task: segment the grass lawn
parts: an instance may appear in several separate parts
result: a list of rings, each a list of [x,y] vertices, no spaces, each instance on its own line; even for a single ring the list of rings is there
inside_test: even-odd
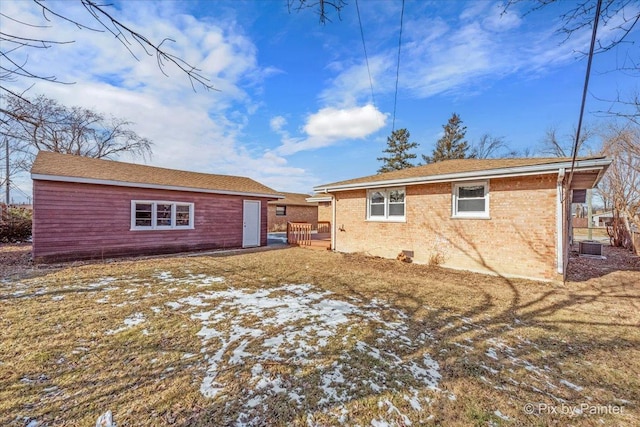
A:
[[[602,270],[589,279],[561,284],[507,279],[381,259],[294,248],[226,256],[169,257],[67,266],[31,271],[28,276],[0,279],[0,425],[35,427],[49,425],[90,426],[109,409],[119,427],[131,425],[296,425],[313,426],[342,425],[383,426],[434,425],[457,426],[638,425],[640,418],[640,268],[638,262],[621,271]]]

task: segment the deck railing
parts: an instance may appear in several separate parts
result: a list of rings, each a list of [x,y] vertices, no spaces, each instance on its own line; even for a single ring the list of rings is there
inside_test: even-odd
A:
[[[304,245],[311,245],[311,231],[312,227],[310,223],[288,222],[287,225],[287,241],[289,244]]]
[[[318,221],[317,224],[317,232],[320,233],[330,233],[331,231],[330,226],[330,222],[328,221]]]

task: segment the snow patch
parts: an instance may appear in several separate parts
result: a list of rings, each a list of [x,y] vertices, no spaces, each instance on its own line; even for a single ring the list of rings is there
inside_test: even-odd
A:
[[[109,330],[105,332],[108,335],[113,335],[138,325],[142,323],[146,320],[142,313],[135,313],[123,320],[124,326],[114,330]]]
[[[441,377],[438,363],[423,349],[432,339],[430,332],[409,338],[406,314],[376,301],[365,304],[353,297],[349,302],[332,297],[332,292],[315,290],[310,284],[286,284],[276,288],[255,290],[229,288],[218,291],[207,291],[165,305],[188,312],[195,307],[204,309],[189,315],[203,324],[197,334],[202,340],[202,353],[207,366],[199,391],[206,397],[214,398],[231,386],[221,373],[241,369],[250,375],[239,398],[241,407],[236,425],[265,423],[266,399],[272,396],[284,394],[291,405],[302,410],[310,404],[322,408],[342,424],[349,418],[343,403],[357,398],[354,378],[378,392],[389,390],[397,394],[408,389],[414,394],[408,397],[411,411],[422,411],[417,389],[437,391]],[[389,415],[409,426],[411,419],[388,400],[383,402]],[[374,334],[365,341],[349,338],[351,331],[357,331],[364,326]],[[365,354],[376,362],[371,364],[358,353]],[[308,401],[310,388],[315,388],[312,401]],[[323,349],[331,345],[331,352],[325,354]],[[290,366],[300,367],[291,373]]]
[[[574,390],[579,392],[583,390],[583,387],[577,385],[570,382],[566,380],[562,379],[561,381],[560,379],[560,383]]]

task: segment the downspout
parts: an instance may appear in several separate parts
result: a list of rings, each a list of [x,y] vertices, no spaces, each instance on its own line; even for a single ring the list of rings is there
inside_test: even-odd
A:
[[[332,218],[331,225],[331,250],[335,252],[336,244],[336,229],[337,231],[336,222],[336,204],[337,200],[335,196],[332,194],[331,195]],[[325,188],[325,193],[327,193],[326,189]]]
[[[564,230],[563,187],[563,183],[565,175],[565,167],[558,170],[557,187],[556,219],[556,232],[557,236],[556,249],[556,253],[557,273],[564,275]]]

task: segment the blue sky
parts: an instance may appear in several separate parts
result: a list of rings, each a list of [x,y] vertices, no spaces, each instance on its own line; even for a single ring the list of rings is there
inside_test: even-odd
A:
[[[44,94],[68,105],[79,105],[132,120],[135,132],[154,141],[150,165],[205,172],[249,176],[280,191],[311,192],[313,186],[375,173],[392,128],[401,6],[401,0],[359,0],[359,8],[369,64],[367,71],[355,0],[348,2],[339,17],[331,11],[331,22],[321,25],[314,10],[288,11],[286,0],[254,1],[136,1],[116,2],[114,15],[155,42],[171,37],[170,50],[201,69],[219,91],[193,90],[186,76],[168,65],[163,76],[154,59],[134,47],[138,62],[110,35],[82,30],[53,18],[46,29],[29,29],[1,17],[2,28],[27,35],[76,42],[29,54],[28,64],[32,71],[53,75],[74,85],[37,82],[28,94]],[[527,3],[519,4],[504,14],[500,1],[405,1],[395,128],[407,128],[419,146],[416,154],[430,154],[452,112],[458,113],[467,127],[467,140],[474,144],[484,133],[503,138],[512,150],[538,152],[546,129],[552,126],[567,137],[577,123],[587,60],[578,52],[587,52],[591,30],[579,32],[566,41],[557,32],[560,14],[574,4],[567,0],[527,15]],[[638,88],[633,77],[614,71],[633,45],[626,45],[595,57],[587,107],[586,123],[595,126],[606,120],[596,112],[607,109],[611,103],[597,100],[633,94]],[[24,1],[4,1],[2,13],[28,23],[45,23],[34,3]],[[87,13],[77,3],[51,1],[50,7],[95,27]],[[33,81],[18,80],[8,85],[17,91],[27,88]],[[30,192],[30,181],[26,176],[17,181],[23,191]],[[600,38],[609,38],[611,25],[600,29]],[[640,42],[637,29],[630,37],[630,41]]]

